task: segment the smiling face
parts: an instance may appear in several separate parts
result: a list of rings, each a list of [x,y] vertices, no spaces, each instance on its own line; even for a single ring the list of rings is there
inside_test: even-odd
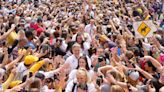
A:
[[[73,46],[73,50],[72,48],[73,54],[76,56],[74,57],[79,57],[80,53],[80,48],[81,50],[80,46]]]
[[[87,75],[85,71],[80,69],[81,70],[78,70],[76,75],[77,81],[78,83],[82,83],[82,84],[87,82]]]
[[[82,36],[78,35],[77,38],[77,43],[81,44],[83,40],[82,41]]]

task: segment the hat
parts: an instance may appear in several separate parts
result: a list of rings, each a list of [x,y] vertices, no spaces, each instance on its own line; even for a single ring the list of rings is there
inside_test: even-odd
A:
[[[22,83],[22,81],[18,80],[14,81],[12,81],[9,86],[11,88],[12,88]]]
[[[138,71],[130,71],[129,73],[129,77],[133,80],[135,81],[139,78],[139,74]]]
[[[141,14],[143,13],[142,9],[140,8],[138,8],[137,11],[138,12]]]
[[[31,55],[27,55],[29,56],[26,56],[24,60],[24,64],[29,65],[33,63],[34,62],[38,61],[39,58],[35,56]]]
[[[164,62],[164,54],[162,52],[160,55],[160,60]]]
[[[100,41],[104,42],[107,41],[108,41],[108,37],[105,35],[101,35],[100,37]]]
[[[110,89],[110,85],[106,83],[102,85],[101,91],[104,92],[109,92]]]
[[[0,76],[3,76],[5,74],[5,70],[2,68],[0,68]]]

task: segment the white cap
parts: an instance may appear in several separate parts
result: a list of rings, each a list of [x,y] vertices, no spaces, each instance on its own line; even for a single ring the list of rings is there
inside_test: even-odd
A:
[[[135,81],[136,80],[139,78],[139,74],[138,71],[134,71],[130,73],[129,76],[131,79]]]
[[[1,68],[0,69],[0,74],[2,77],[5,73],[5,70]]]

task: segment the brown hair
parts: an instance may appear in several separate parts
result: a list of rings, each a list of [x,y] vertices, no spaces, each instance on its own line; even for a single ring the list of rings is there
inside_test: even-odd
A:
[[[118,85],[112,85],[110,89],[110,92],[124,92],[124,89]]]
[[[36,78],[32,84],[30,85],[29,90],[31,92],[31,90],[35,90],[34,89],[37,90],[39,91],[37,92],[40,92],[41,87],[41,83],[40,79]],[[37,91],[33,91],[35,92]]]

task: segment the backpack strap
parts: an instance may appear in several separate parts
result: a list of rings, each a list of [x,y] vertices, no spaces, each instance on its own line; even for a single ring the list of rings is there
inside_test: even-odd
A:
[[[75,88],[75,87],[77,84],[78,83],[73,83],[72,92],[74,92]]]

